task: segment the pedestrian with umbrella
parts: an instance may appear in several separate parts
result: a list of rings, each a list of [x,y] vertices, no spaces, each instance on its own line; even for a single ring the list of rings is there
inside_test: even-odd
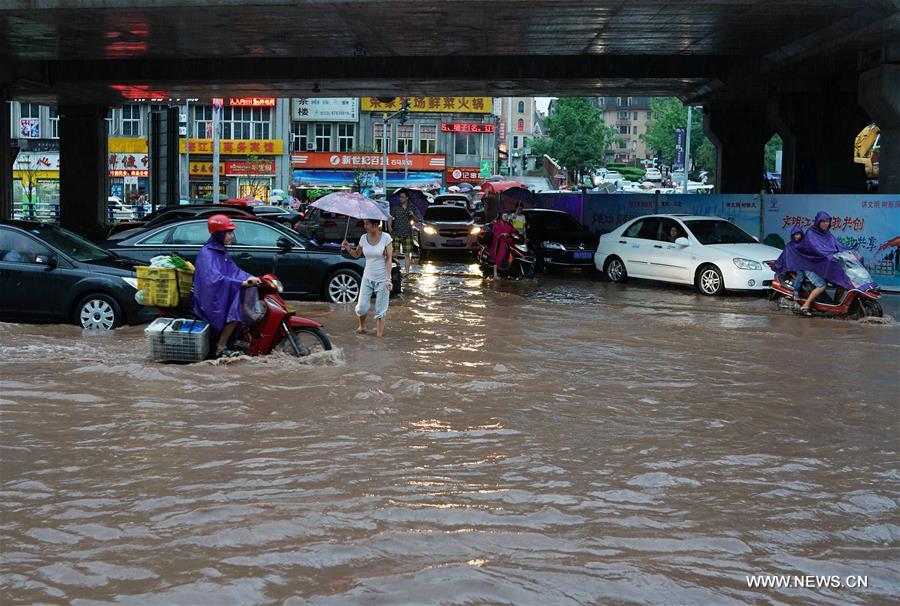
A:
[[[356,309],[359,322],[357,334],[366,334],[366,319],[373,295],[376,299],[375,311],[376,333],[378,337],[382,337],[384,332],[385,318],[389,304],[389,294],[393,287],[390,279],[393,253],[391,236],[382,231],[382,221],[389,218],[375,202],[358,193],[338,192],[322,197],[311,205],[324,211],[356,218],[363,219],[366,232],[360,239],[358,244],[354,249],[345,237],[349,229],[349,217],[341,249],[356,258],[364,255],[366,262]]]

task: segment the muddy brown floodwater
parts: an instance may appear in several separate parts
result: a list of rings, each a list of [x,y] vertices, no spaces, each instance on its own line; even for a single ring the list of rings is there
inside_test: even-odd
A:
[[[486,283],[464,261],[426,265],[390,309],[385,339],[355,336],[352,309],[300,302],[300,311],[324,321],[337,349],[309,360],[282,357],[180,366],[148,363],[141,326],[88,336],[73,327],[0,324],[0,419],[2,423],[2,569],[0,603],[10,604],[143,604],[175,605],[324,604],[896,604],[900,598],[900,446],[900,327],[891,320],[875,323],[802,318],[771,309],[762,296],[706,298],[686,289],[644,284],[615,285],[578,276],[543,277],[533,282]],[[756,575],[865,576],[868,587],[750,589],[747,577]]]

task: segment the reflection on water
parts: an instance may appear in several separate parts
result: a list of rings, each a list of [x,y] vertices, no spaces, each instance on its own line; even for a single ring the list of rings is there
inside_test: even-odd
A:
[[[355,335],[352,307],[300,302],[298,310],[324,321],[337,349],[300,362],[286,355],[179,367],[147,363],[140,326],[90,336],[73,327],[0,324],[0,406],[2,470],[2,603],[141,604],[880,604],[900,600],[898,497],[898,325],[805,319],[771,309],[764,298],[743,295],[711,300],[681,288],[599,282],[588,276],[551,276],[493,284],[466,261],[424,264],[391,306],[385,339]],[[753,574],[867,575],[869,589],[749,589],[745,577]]]

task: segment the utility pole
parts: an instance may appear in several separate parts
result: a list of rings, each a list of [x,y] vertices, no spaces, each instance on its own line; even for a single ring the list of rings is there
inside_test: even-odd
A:
[[[220,200],[219,179],[219,169],[220,155],[219,151],[220,123],[220,118],[224,101],[222,98],[213,98],[213,172],[213,204],[219,204]]]
[[[689,169],[691,165],[691,139],[692,117],[692,106],[688,105],[686,141],[685,160],[684,174],[683,189],[683,193],[688,193],[688,181]]]
[[[387,180],[387,167],[388,161],[387,144],[388,140],[387,136],[389,119],[400,116],[399,124],[405,123],[408,118],[410,103],[408,100],[403,100],[401,104],[401,109],[389,115],[385,113],[382,120],[383,128],[382,150],[383,158],[383,186],[386,201],[388,197]],[[404,178],[404,186],[405,184],[406,175]]]
[[[186,98],[185,103],[185,166],[184,179],[184,194],[185,199],[190,199],[190,123],[189,102]]]

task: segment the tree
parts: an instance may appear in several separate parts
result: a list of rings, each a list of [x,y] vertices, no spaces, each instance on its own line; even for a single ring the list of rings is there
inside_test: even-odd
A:
[[[652,117],[647,127],[647,133],[641,136],[653,154],[662,152],[664,164],[673,165],[675,158],[675,133],[677,128],[687,128],[687,107],[676,98],[655,98],[650,101]],[[716,149],[703,130],[703,109],[695,108],[692,113],[691,142],[691,154],[692,164],[699,170],[707,170],[711,176],[715,174],[716,162]]]
[[[35,202],[34,197],[37,186],[37,176],[41,168],[38,157],[33,154],[26,154],[16,160],[15,165],[16,170],[22,175],[22,185],[23,197],[21,205],[23,215],[29,219],[34,219],[35,215]]]
[[[592,106],[589,98],[580,97],[558,98],[554,104],[554,112],[543,120],[547,130],[547,136],[539,139],[529,139],[528,145],[532,148],[532,153],[539,156],[548,155],[570,170],[575,171],[577,181],[581,182],[582,174],[604,164],[605,160],[605,151],[615,139],[615,130],[604,123],[602,111]]]
[[[364,193],[374,186],[378,174],[377,167],[370,165],[365,165],[359,164],[353,166],[353,192]],[[366,155],[370,156],[377,153],[372,149],[368,149],[355,150],[347,153],[353,155]],[[380,158],[382,154],[378,154]],[[385,192],[387,190],[385,185]]]
[[[247,195],[262,201],[268,203],[268,199],[267,192],[270,184],[271,168],[271,161],[262,159],[255,155],[249,155],[247,161]]]
[[[776,152],[783,149],[783,141],[777,133],[766,143],[765,150],[765,169],[770,172],[776,172]]]

